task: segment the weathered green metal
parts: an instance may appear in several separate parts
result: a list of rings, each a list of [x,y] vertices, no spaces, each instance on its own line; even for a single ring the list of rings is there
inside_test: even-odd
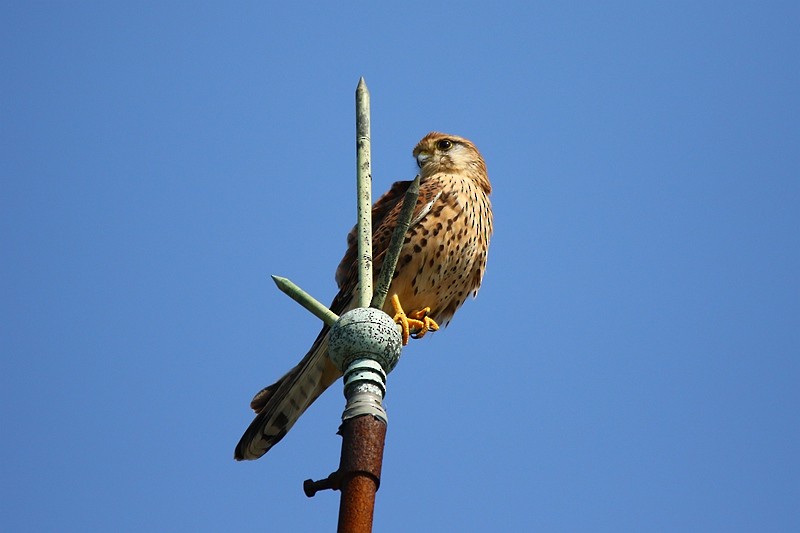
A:
[[[368,307],[373,295],[373,271],[371,201],[371,151],[370,128],[370,94],[362,76],[359,81],[356,91],[356,134],[357,156],[357,194],[358,256],[359,288],[357,302],[357,307]]]
[[[339,317],[329,309],[298,286],[288,279],[280,276],[273,275],[271,276],[279,289],[323,321],[327,325],[331,326],[337,321]]]

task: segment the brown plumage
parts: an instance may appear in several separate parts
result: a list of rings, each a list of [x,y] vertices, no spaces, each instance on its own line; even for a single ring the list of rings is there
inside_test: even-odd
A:
[[[397,294],[404,308],[412,311],[430,307],[429,317],[445,326],[470,294],[477,295],[485,269],[489,242],[492,232],[492,212],[488,196],[491,191],[485,164],[476,147],[468,140],[457,136],[431,132],[419,142],[413,152],[420,168],[420,195],[405,239],[389,294]],[[328,357],[327,346],[329,327],[325,326],[302,361],[274,384],[262,390],[252,399],[251,406],[257,414],[235,449],[235,460],[258,459],[281,439],[313,401],[341,375]],[[379,272],[396,222],[409,181],[394,183],[388,192],[381,196],[372,208],[374,272]],[[356,247],[356,228],[348,236],[348,248],[336,272],[339,291],[330,307],[339,316],[354,306],[357,282]],[[391,303],[388,298],[384,310],[392,315]]]

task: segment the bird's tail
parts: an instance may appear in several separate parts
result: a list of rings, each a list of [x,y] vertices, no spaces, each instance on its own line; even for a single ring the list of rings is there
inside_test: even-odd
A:
[[[319,335],[311,348],[301,362],[275,383],[261,390],[251,401],[251,407],[258,413],[236,446],[234,456],[235,460],[252,460],[261,457],[285,435],[302,414],[324,390],[328,388],[341,374],[328,357],[328,328],[326,327]]]

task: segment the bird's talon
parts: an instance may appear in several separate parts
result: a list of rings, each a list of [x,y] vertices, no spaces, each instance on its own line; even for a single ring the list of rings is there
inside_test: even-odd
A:
[[[429,331],[435,331],[439,329],[438,324],[428,316],[431,308],[427,307],[426,308],[410,313],[409,317],[414,320],[411,335],[412,338],[417,339],[421,338]],[[413,323],[410,322],[410,328]]]
[[[406,314],[401,305],[398,297],[395,293],[391,299],[395,314],[393,319],[396,323],[401,325],[402,331],[402,345],[407,345],[409,338],[420,339],[429,331],[435,331],[439,329],[438,324],[431,318],[427,316],[430,311],[429,307]]]

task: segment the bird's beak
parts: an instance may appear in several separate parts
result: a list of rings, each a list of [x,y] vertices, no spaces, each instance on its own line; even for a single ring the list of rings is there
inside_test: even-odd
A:
[[[423,168],[421,167],[429,160],[431,156],[429,153],[423,152],[419,152],[416,156],[417,163],[419,168]]]

